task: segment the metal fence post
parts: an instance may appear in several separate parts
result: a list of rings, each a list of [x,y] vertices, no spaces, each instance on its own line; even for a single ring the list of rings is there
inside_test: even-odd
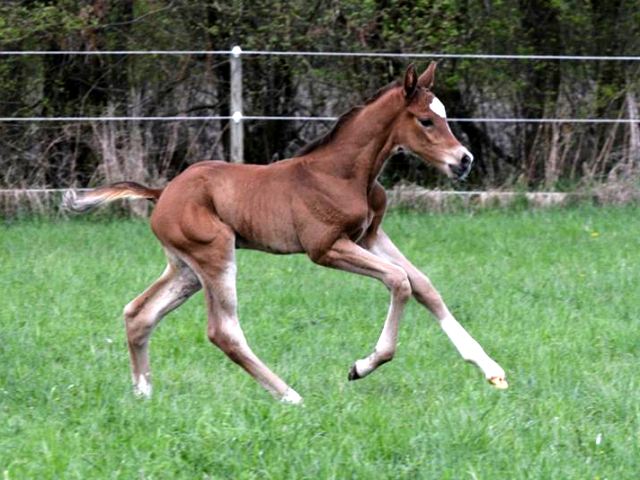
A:
[[[240,46],[234,46],[231,51],[231,56],[230,60],[231,66],[231,91],[230,114],[232,118],[230,122],[230,146],[231,162],[244,163],[242,108],[242,61],[241,56],[242,50]]]

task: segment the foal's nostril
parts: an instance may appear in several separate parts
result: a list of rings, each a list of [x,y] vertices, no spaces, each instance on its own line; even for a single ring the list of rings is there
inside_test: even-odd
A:
[[[465,153],[459,160],[457,164],[453,164],[449,166],[452,173],[460,180],[465,180],[469,173],[471,169],[471,165],[473,161],[473,157],[471,154]]]

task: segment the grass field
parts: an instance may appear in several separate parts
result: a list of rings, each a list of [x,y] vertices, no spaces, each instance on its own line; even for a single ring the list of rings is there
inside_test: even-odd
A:
[[[148,402],[133,397],[130,388],[127,347],[120,314],[124,305],[163,272],[163,256],[146,223],[133,221],[96,221],[89,217],[67,222],[20,221],[0,227],[0,468],[2,479],[421,479],[636,479],[640,470],[640,211],[635,208],[577,208],[545,211],[495,211],[441,215],[393,212],[386,220],[386,230],[410,259],[428,274],[462,324],[507,371],[511,387],[506,391],[493,390],[474,367],[464,363],[439,327],[414,300],[406,310],[396,359],[362,381],[347,383],[347,370],[354,360],[371,352],[381,328],[389,300],[386,289],[376,281],[314,266],[303,256],[277,257],[254,252],[239,252],[238,288],[240,321],[255,352],[306,399],[303,407],[281,405],[205,339],[205,309],[201,293],[163,321],[151,341],[156,394]]]

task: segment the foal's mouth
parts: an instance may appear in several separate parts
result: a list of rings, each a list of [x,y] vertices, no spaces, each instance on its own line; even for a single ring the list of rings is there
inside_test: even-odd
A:
[[[471,170],[471,163],[465,166],[457,164],[458,165],[452,165],[448,165],[450,170],[458,181],[465,181],[467,178]]]

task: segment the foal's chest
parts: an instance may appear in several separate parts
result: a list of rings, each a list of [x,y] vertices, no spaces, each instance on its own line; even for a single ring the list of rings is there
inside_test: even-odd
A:
[[[374,216],[373,212],[371,210],[367,210],[367,212],[361,216],[361,218],[355,221],[353,226],[351,230],[347,232],[350,239],[356,243],[358,243],[365,235],[368,231],[372,223]]]

